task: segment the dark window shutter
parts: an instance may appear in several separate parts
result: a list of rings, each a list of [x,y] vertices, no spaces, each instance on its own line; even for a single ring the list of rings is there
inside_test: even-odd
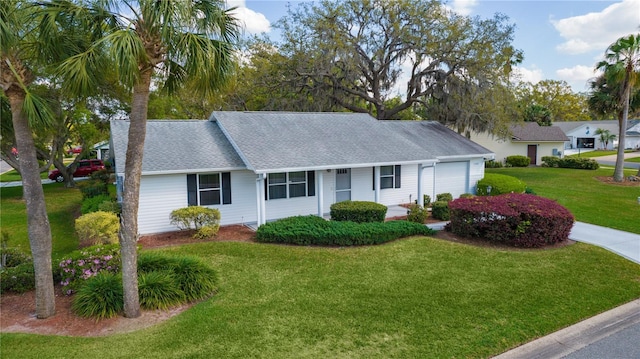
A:
[[[197,197],[197,179],[195,174],[188,174],[187,177],[188,205],[191,206],[195,206],[198,204]]]
[[[264,183],[264,189],[265,195],[264,193],[265,199],[266,200],[268,200],[268,175],[265,174]]]
[[[223,172],[222,175],[222,191],[223,203],[221,204],[230,204],[232,203],[231,190],[231,179],[230,172]]]
[[[395,188],[401,188],[401,165],[396,165],[395,168]]]
[[[315,171],[307,171],[307,195],[311,197],[316,195],[315,194]]]
[[[373,171],[372,178],[372,189],[375,191],[376,188],[375,187],[376,182],[375,173],[375,167],[372,167],[372,173]]]

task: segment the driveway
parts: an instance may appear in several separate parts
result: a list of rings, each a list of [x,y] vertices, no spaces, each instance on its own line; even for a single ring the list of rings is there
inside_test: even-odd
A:
[[[615,154],[610,156],[594,157],[593,159],[597,161],[599,164],[604,165],[611,166],[615,166],[617,157]],[[634,162],[624,162],[624,168],[631,168],[640,169],[640,163]],[[640,152],[632,152],[630,153],[625,153],[625,159],[629,158],[633,158],[640,157]]]

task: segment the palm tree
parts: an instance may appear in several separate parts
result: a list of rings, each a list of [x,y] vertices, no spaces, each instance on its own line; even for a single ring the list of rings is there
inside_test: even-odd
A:
[[[640,33],[626,36],[619,39],[608,47],[605,53],[605,60],[597,64],[597,69],[603,69],[607,83],[618,83],[619,87],[621,111],[621,116],[619,116],[619,140],[615,170],[614,171],[614,181],[620,182],[624,182],[624,171],[623,173],[624,159],[625,135],[628,120],[630,96],[631,90],[634,86],[639,76],[638,72],[640,69]]]
[[[133,318],[140,315],[137,276],[137,256],[139,191],[150,87],[152,81],[162,89],[173,91],[186,84],[193,86],[193,90],[208,96],[229,78],[234,67],[234,49],[239,33],[238,21],[229,13],[234,9],[226,9],[224,0],[177,1],[171,0],[99,0],[89,4],[80,4],[59,0],[54,0],[47,7],[48,17],[41,25],[53,33],[60,19],[94,29],[107,29],[106,34],[96,41],[89,49],[67,59],[59,68],[59,72],[69,90],[78,95],[93,90],[99,83],[100,68],[110,63],[117,69],[120,82],[132,90],[132,105],[126,155],[120,235],[124,297],[124,315]]]
[[[52,115],[45,102],[33,93],[30,88],[36,76],[36,69],[38,62],[38,55],[34,50],[33,34],[36,29],[33,9],[24,0],[2,0],[0,6],[0,85],[10,104],[12,125],[19,157],[19,167],[22,178],[23,196],[25,200],[27,216],[28,236],[34,265],[36,294],[36,318],[46,318],[55,314],[55,299],[52,270],[52,239],[40,174],[33,134],[33,127],[51,121]]]
[[[594,133],[595,135],[599,135],[599,139],[601,143],[603,146],[602,150],[608,149],[608,143],[611,141],[615,140],[616,136],[617,135],[611,133],[610,131],[611,130],[598,128]]]

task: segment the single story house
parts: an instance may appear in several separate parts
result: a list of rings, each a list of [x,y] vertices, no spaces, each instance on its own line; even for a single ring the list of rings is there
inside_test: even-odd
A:
[[[489,149],[496,154],[496,160],[504,163],[506,157],[514,155],[520,155],[529,157],[532,165],[538,165],[542,163],[542,157],[547,156],[554,156],[563,157],[564,142],[569,140],[560,128],[555,126],[540,126],[534,121],[510,126],[507,136],[501,137],[487,133],[472,133],[470,139],[475,142]]]
[[[109,141],[103,141],[98,143],[97,143],[93,146],[92,151],[96,153],[96,158],[105,161],[109,159],[109,148],[110,146]]]
[[[595,133],[597,129],[609,130],[611,134],[616,135],[616,139],[608,144],[607,149],[612,149],[618,146],[619,124],[618,120],[603,120],[601,121],[582,121],[554,122],[553,125],[560,127],[569,139],[565,146],[566,149],[603,149],[606,145],[600,141],[600,135]],[[632,120],[628,120],[627,127],[625,134],[625,149],[636,149],[640,148],[640,120],[636,119]]]
[[[389,206],[412,202],[428,193],[433,199],[437,193],[450,192],[455,198],[463,193],[474,193],[477,181],[484,177],[484,160],[493,158],[492,152],[436,122],[428,121],[379,121],[366,114],[344,113],[233,112],[213,112],[208,120],[148,120],[140,185],[139,234],[149,234],[176,230],[169,218],[171,211],[191,205],[199,205],[217,208],[221,211],[221,224],[262,224],[267,221],[290,216],[311,214],[326,215],[332,203],[347,200],[373,201]],[[111,153],[114,157],[119,193],[123,179],[129,121],[115,120],[111,122]]]

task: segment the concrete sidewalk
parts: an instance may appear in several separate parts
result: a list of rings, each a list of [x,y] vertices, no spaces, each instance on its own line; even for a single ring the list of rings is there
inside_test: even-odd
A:
[[[601,247],[613,252],[630,260],[640,264],[640,235],[581,222],[575,222],[571,232],[569,238],[576,241],[587,243]]]

